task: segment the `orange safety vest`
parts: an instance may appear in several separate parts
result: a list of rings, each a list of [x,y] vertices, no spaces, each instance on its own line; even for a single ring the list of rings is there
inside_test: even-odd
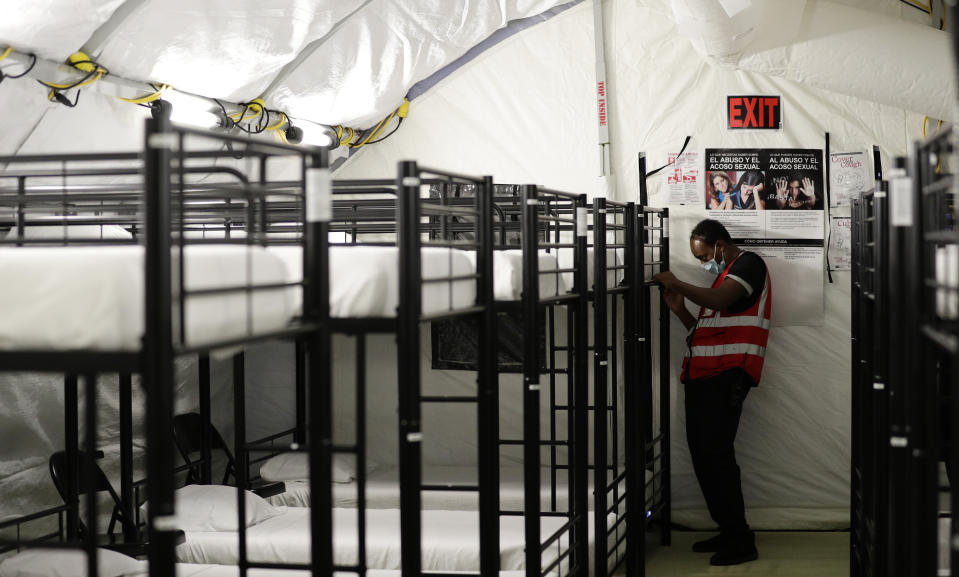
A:
[[[748,310],[738,313],[701,308],[697,323],[689,340],[689,347],[683,362],[683,381],[709,378],[729,370],[741,368],[758,384],[761,376],[769,333],[771,308],[771,283],[768,268],[762,291],[755,303]],[[718,288],[726,278],[731,267],[742,253],[726,267],[713,284],[711,288]]]

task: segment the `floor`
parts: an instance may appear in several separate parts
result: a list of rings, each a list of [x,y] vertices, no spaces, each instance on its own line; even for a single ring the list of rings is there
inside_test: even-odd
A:
[[[714,533],[674,531],[672,535],[672,545],[668,547],[654,545],[650,547],[646,573],[647,577],[694,577],[720,575],[729,576],[812,577],[849,577],[849,532],[756,532],[759,560],[735,566],[715,567],[709,565],[709,553],[692,553],[692,542],[711,537]],[[616,575],[626,574],[622,571]]]

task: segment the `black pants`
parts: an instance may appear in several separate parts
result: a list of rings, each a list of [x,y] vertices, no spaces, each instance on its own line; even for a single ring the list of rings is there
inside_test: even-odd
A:
[[[695,473],[712,518],[718,525],[722,533],[734,536],[749,533],[749,528],[745,518],[745,510],[740,477],[740,470],[735,457],[734,443],[741,415],[743,402],[751,386],[749,377],[740,370],[726,372],[708,379],[686,381],[685,388],[686,430],[688,443]]]

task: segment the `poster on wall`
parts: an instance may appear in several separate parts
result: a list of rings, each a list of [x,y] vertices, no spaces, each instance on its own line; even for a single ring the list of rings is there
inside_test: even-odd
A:
[[[705,149],[703,200],[708,216],[723,223],[737,244],[762,256],[769,267],[773,282],[774,302],[773,323],[777,325],[818,325],[823,323],[824,214],[824,176],[822,151],[817,149]]]
[[[849,270],[851,266],[851,217],[831,217],[830,222],[829,253],[829,257],[830,265],[833,270]]]
[[[666,174],[668,200],[669,204],[695,204],[699,202],[701,197],[700,188],[700,156],[698,152],[686,152],[682,153],[668,153],[667,158],[667,166],[664,170]]]
[[[873,189],[873,187],[866,155],[862,152],[846,152],[844,153],[832,153],[829,158],[830,178],[830,207],[848,206],[851,200],[859,198],[862,192]]]

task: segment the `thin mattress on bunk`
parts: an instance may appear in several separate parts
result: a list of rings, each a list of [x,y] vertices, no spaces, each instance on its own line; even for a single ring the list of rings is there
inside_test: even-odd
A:
[[[40,576],[73,577],[86,577],[86,554],[78,549],[49,549],[35,548],[24,550],[0,561],[0,577],[35,577]],[[149,563],[106,549],[98,549],[98,573],[105,577],[149,577]],[[239,577],[240,573],[238,566],[207,564],[176,563],[176,577]],[[263,569],[248,569],[247,577],[309,577],[312,573],[305,570]],[[396,570],[369,570],[366,574],[370,577],[400,577],[400,572]],[[500,577],[523,577],[524,573],[516,571],[510,572],[505,571],[500,573]],[[334,577],[348,577],[356,573],[334,572]]]
[[[368,474],[365,487],[365,503],[367,508],[382,509],[399,508],[398,469],[391,466],[379,466]],[[478,496],[474,491],[423,491],[421,508],[433,510],[476,510],[478,506]],[[453,466],[423,465],[423,483],[433,485],[476,485],[478,478],[477,466]],[[523,467],[519,466],[505,466],[500,468],[500,509],[505,510],[523,511],[524,501]],[[540,475],[541,483],[541,510],[569,510],[569,495],[565,471],[558,471],[555,483],[555,501],[550,469],[543,468]],[[280,506],[309,507],[311,503],[309,485],[302,474],[299,478],[284,478],[286,492],[268,498],[271,504]],[[358,483],[354,481],[333,483],[334,507],[355,508],[358,503]],[[594,485],[591,471],[588,482],[588,493],[592,495]],[[621,481],[619,495],[625,490],[625,483]],[[647,471],[646,478],[647,482],[653,473]]]
[[[389,246],[333,246],[329,250],[331,316],[340,318],[396,317],[399,299],[399,275],[398,248]],[[435,314],[474,306],[476,297],[476,282],[468,279],[450,281],[426,282],[422,284],[422,314]],[[426,280],[473,274],[474,269],[467,251],[433,247],[423,247],[420,252],[422,279]],[[303,274],[302,248],[294,246],[278,246],[267,249],[282,260],[287,266],[287,282],[300,282]],[[291,291],[296,310],[301,310],[301,290]]]
[[[423,571],[476,571],[479,566],[478,535],[478,514],[473,511],[447,511],[425,510],[421,512]],[[247,528],[247,555],[252,562],[305,563],[310,559],[310,508],[287,508],[274,516]],[[378,569],[400,569],[400,511],[395,509],[371,509],[366,511],[366,549],[368,567]],[[238,561],[238,532],[186,531],[185,542],[176,547],[177,560],[181,562],[235,565]],[[354,565],[358,559],[358,518],[356,509],[333,509],[334,561],[337,565]],[[523,569],[525,565],[525,544],[524,519],[520,516],[501,516],[500,521],[500,550],[501,568],[506,571]],[[555,561],[569,542],[566,532],[542,553],[543,567]],[[541,517],[541,529],[544,540],[561,529],[567,521],[562,517]],[[592,512],[588,521],[590,526],[590,551],[593,551]],[[615,533],[608,538],[611,545],[618,541]],[[616,522],[611,514],[608,523],[610,527]]]
[[[63,350],[134,351],[140,348],[144,330],[144,248],[140,246],[29,247],[0,249],[0,300],[4,322],[0,324],[0,350]],[[263,290],[249,294],[245,292],[191,296],[186,299],[185,322],[186,345],[198,345],[285,328],[294,314],[290,290]],[[283,261],[260,246],[200,245],[185,247],[184,278],[186,290],[212,289],[247,285],[283,283],[287,276]]]

